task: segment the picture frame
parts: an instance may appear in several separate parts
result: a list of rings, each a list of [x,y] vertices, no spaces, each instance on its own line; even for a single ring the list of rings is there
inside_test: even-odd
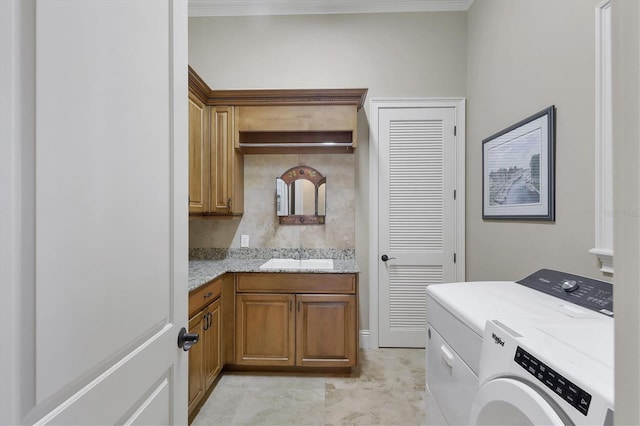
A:
[[[539,221],[555,221],[555,106],[553,105],[489,137],[482,141],[483,175],[483,205],[482,216],[484,220],[516,220]]]

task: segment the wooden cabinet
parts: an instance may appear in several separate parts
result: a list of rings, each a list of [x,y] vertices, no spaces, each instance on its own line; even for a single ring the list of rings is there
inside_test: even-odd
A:
[[[222,367],[222,311],[221,294],[223,280],[220,278],[191,292],[189,298],[189,311],[190,315],[189,326],[189,332],[199,334],[199,342],[192,347],[189,352],[189,380],[188,411],[190,416],[199,405],[207,391],[214,382]]]
[[[355,365],[357,352],[356,299],[356,295],[296,295],[297,308],[296,313],[296,365],[307,366],[322,366],[326,367],[345,366],[351,367]]]
[[[236,364],[243,365],[295,365],[295,347],[294,343],[295,323],[295,315],[293,311],[295,296],[286,294],[238,294],[236,298]]]
[[[212,205],[209,213],[239,215],[243,213],[244,205],[244,161],[243,154],[235,150],[233,138],[234,128],[234,107],[226,106],[216,106],[210,108],[211,138],[211,159],[212,163],[211,186]]]
[[[208,109],[198,97],[189,92],[189,111],[188,115],[189,121],[189,214],[203,214],[209,210],[210,201],[210,190],[209,186],[210,164],[209,121]]]
[[[219,297],[204,310],[203,343],[204,353],[203,368],[205,389],[208,389],[215,380],[222,367],[221,346],[221,338],[222,334],[221,325],[221,301]]]
[[[240,105],[235,108],[235,147],[245,153],[352,153],[357,146],[357,116],[359,108],[357,104],[345,105]]]
[[[242,153],[235,150],[233,137],[235,127],[234,106],[212,106],[208,104],[209,88],[190,67],[189,73],[189,216],[225,217],[242,215],[244,207],[244,158]]]
[[[298,274],[242,273],[236,276],[236,365],[343,367],[354,367],[357,363],[358,346],[357,323],[357,274]]]
[[[189,333],[194,333],[199,335],[201,339],[198,343],[192,346],[188,353],[189,363],[188,378],[188,412],[191,414],[204,395],[205,390],[204,375],[204,345],[202,345],[203,331],[203,322],[204,312],[200,311],[189,320]]]

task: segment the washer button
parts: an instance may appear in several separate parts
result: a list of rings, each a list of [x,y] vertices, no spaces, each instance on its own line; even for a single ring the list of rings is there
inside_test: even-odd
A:
[[[579,397],[577,402],[576,408],[585,415],[587,415],[591,399],[591,395],[586,392],[583,391]]]

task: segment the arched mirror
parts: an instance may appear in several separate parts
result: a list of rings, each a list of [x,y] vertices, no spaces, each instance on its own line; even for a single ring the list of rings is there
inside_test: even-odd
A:
[[[276,179],[276,208],[280,224],[324,224],[326,212],[326,178],[316,170],[307,166],[298,166],[288,170],[280,177]]]

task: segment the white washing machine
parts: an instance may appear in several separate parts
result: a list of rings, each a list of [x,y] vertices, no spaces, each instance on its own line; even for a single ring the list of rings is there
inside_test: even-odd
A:
[[[614,378],[613,373],[614,352],[613,347],[613,320],[604,321],[598,320],[572,321],[564,323],[543,320],[534,322],[528,320],[488,321],[485,329],[480,367],[479,388],[472,404],[469,424],[476,425],[613,425]]]
[[[443,417],[451,425],[469,425],[471,407],[479,388],[480,362],[485,325],[488,320],[541,320],[559,323],[592,321],[613,325],[612,296],[612,284],[560,272],[543,269],[518,282],[472,282],[432,285],[427,288],[427,387]],[[432,424],[431,410],[427,410],[427,424]]]

